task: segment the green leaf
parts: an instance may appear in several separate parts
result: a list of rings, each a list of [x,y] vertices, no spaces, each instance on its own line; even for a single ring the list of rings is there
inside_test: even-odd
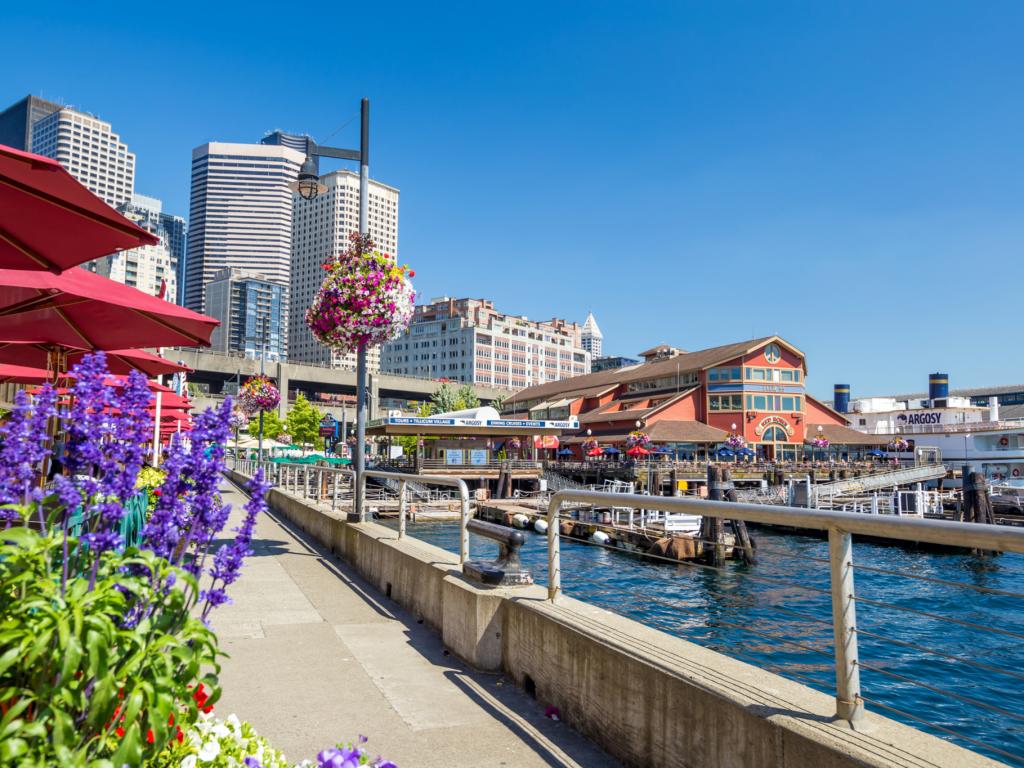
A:
[[[133,721],[126,729],[125,735],[121,740],[120,744],[112,757],[112,761],[114,765],[139,765],[141,761],[141,744],[139,723]]]

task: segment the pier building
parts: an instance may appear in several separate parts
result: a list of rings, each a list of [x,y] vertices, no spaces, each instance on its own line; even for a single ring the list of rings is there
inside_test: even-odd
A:
[[[756,457],[766,460],[794,461],[806,452],[808,444],[822,436],[833,446],[867,448],[889,440],[850,429],[847,417],[805,392],[807,365],[803,351],[776,335],[690,352],[665,344],[643,352],[644,363],[537,385],[520,390],[504,402],[508,418],[551,419],[579,418],[580,431],[562,441],[582,457],[581,445],[589,440],[612,446],[624,444],[632,430],[642,429],[655,444],[666,446],[677,456],[696,457],[733,435],[741,437]]]

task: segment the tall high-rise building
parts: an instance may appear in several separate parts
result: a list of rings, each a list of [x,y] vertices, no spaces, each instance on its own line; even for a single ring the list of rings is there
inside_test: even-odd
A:
[[[30,95],[0,112],[0,143],[24,151],[32,151],[33,129],[34,124],[44,117],[61,109],[61,105],[34,96]]]
[[[520,389],[524,387],[590,373],[590,356],[581,345],[581,326],[556,318],[548,321],[530,321],[527,317],[504,314],[495,310],[491,301],[483,299],[453,299],[445,297],[417,307],[407,333],[381,348],[381,368],[384,372]]]
[[[162,203],[159,199],[135,193],[131,208],[132,212],[145,218],[145,222],[142,226],[160,235],[169,253],[171,268],[174,274],[175,292],[167,295],[167,299],[181,305],[183,299],[184,277],[183,273],[185,258],[185,240],[187,228],[184,218],[163,211]]]
[[[582,329],[581,336],[581,345],[590,355],[592,360],[601,357],[603,340],[603,336],[591,311],[587,317]]]
[[[279,361],[286,359],[287,324],[286,298],[287,286],[257,273],[241,269],[229,267],[217,271],[206,287],[206,312],[221,322],[211,335],[211,348],[216,351],[241,354],[250,359],[258,359],[263,353],[266,360]]]
[[[321,181],[328,189],[310,201],[296,195],[294,212],[291,290],[291,314],[289,344],[289,360],[320,363],[339,368],[356,368],[356,353],[342,355],[318,343],[305,323],[305,315],[324,279],[322,263],[348,247],[350,233],[358,231],[359,201],[359,175],[347,169],[326,174]],[[396,256],[398,248],[398,214],[399,190],[376,181],[369,181],[369,233],[380,251]],[[369,350],[367,361],[369,371],[379,370],[379,347]]]
[[[133,202],[119,205],[117,209],[124,216],[161,239],[158,243],[113,253],[87,263],[84,267],[118,282],[131,286],[151,295],[162,295],[168,302],[177,302],[177,278],[175,261],[169,246],[169,239],[161,220],[161,201],[141,195],[134,195]]]
[[[259,273],[271,281],[287,286],[290,280],[292,247],[292,192],[287,185],[294,180],[305,157],[303,153],[285,146],[211,142],[193,149],[189,227],[187,235],[184,302],[191,309],[204,311],[204,290],[215,274],[226,267],[238,267]]]
[[[134,190],[135,156],[113,131],[110,124],[91,115],[67,107],[63,107],[35,121],[31,131],[31,151],[57,160],[81,183],[113,208],[132,201]]]

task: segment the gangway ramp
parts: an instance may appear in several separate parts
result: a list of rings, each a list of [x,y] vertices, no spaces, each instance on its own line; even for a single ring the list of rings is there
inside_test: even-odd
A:
[[[852,478],[816,484],[815,489],[819,496],[824,493],[835,496],[861,493],[920,483],[945,477],[947,472],[943,464],[928,464]]]

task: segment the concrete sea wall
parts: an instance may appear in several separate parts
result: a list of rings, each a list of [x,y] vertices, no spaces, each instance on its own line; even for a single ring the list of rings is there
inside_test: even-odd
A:
[[[626,765],[647,768],[770,768],[880,766],[991,766],[1000,764],[869,711],[857,731],[831,721],[835,703],[831,696],[586,603],[565,596],[552,604],[541,587],[483,588],[463,578],[456,555],[410,537],[398,539],[396,531],[374,523],[349,524],[342,511],[335,513],[275,488],[268,499],[273,510],[344,559],[381,592],[421,618],[443,637],[445,645],[460,658],[480,669],[504,672],[543,703],[560,708],[561,718]]]

